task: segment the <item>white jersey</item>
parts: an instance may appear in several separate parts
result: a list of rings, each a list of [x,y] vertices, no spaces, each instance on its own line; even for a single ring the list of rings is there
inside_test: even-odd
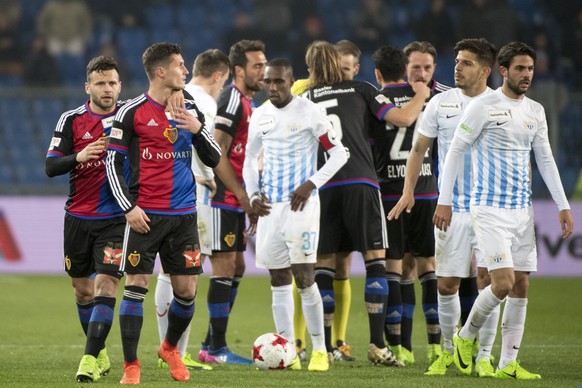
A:
[[[540,104],[526,97],[516,100],[505,96],[500,88],[488,95],[471,102],[467,107],[455,134],[462,140],[472,145],[472,161],[475,178],[471,202],[472,206],[488,206],[513,209],[531,207],[531,190],[529,161],[532,148],[549,148],[548,131],[544,108]]]
[[[424,111],[418,132],[423,135],[430,138],[438,138],[438,155],[439,171],[443,171],[445,158],[453,138],[456,129],[461,119],[464,110],[470,101],[477,98],[493,92],[488,86],[485,91],[478,96],[472,97],[467,96],[458,88],[451,89],[435,95],[429,102]],[[463,164],[463,168],[457,177],[453,191],[452,208],[454,212],[468,212],[470,208],[471,192],[473,185],[473,178],[471,166],[471,150],[467,149],[464,156]],[[439,176],[438,184],[440,189],[442,173]]]
[[[245,160],[245,167],[243,173],[248,192],[252,193],[260,190],[272,203],[289,201],[292,193],[317,172],[317,152],[319,144],[318,139],[333,127],[318,105],[303,97],[293,96],[292,102],[280,109],[270,104],[265,104],[256,109],[251,117],[246,154],[247,159],[252,159],[258,157],[263,149],[264,155],[264,164],[260,187],[257,179],[250,175],[248,160]],[[314,189],[313,196],[318,193]]]
[[[215,120],[217,112],[217,101],[211,96],[200,86],[191,84],[186,84],[185,89],[194,99],[196,104],[200,111],[204,114],[206,126],[210,134],[214,134]],[[194,156],[192,159],[192,169],[195,176],[201,176],[208,179],[214,178],[214,174],[212,168],[205,166],[200,160],[194,151]],[[198,199],[204,201],[203,197]],[[208,197],[206,201],[211,201]]]

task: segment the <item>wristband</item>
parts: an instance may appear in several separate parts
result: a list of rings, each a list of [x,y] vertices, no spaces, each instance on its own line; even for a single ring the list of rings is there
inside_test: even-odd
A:
[[[252,208],[254,199],[255,200],[261,200],[260,192],[257,191],[250,196],[249,201],[251,208]]]

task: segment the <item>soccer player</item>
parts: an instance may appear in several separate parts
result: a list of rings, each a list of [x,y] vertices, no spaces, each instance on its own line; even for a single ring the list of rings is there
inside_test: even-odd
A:
[[[290,62],[279,58],[268,63],[264,74],[264,89],[271,103],[259,107],[252,116],[243,173],[247,191],[251,199],[251,204],[260,216],[257,226],[257,267],[268,268],[271,278],[273,315],[277,332],[294,343],[292,281],[294,277],[301,299],[305,320],[311,336],[313,348],[308,371],[326,371],[330,368],[325,344],[322,302],[314,276],[319,230],[319,201],[317,190],[347,162],[347,155],[331,124],[318,105],[302,97],[291,95],[293,74]],[[317,159],[318,143],[329,153],[329,158],[317,171]],[[262,178],[259,179],[258,160],[264,152]],[[295,369],[302,368],[297,354],[290,368]]]
[[[336,361],[354,361],[357,359],[351,355],[351,346],[346,343],[346,334],[351,302],[351,285],[349,279],[351,267],[351,252],[341,252],[336,255],[333,285],[335,298],[335,311],[332,324],[332,334],[333,356]],[[353,80],[358,73],[360,68],[359,59],[361,55],[360,49],[352,42],[348,40],[341,40],[333,45],[340,55],[340,64],[345,80]],[[301,304],[301,299],[298,293],[294,292],[295,311],[294,316],[294,321],[296,344],[296,349],[303,361],[306,357],[306,352],[303,346],[305,334],[305,323],[302,315]],[[302,94],[309,87],[309,79],[295,81],[291,90],[293,94]]]
[[[121,251],[125,221],[122,210],[116,202],[106,181],[104,154],[114,115],[117,111],[121,84],[116,61],[111,57],[98,56],[87,64],[85,90],[90,99],[83,105],[62,114],[57,124],[47,155],[45,164],[46,174],[50,177],[69,173],[70,190],[65,209],[64,232],[64,268],[70,277],[75,293],[78,315],[86,337],[85,353],[81,360],[76,378],[79,383],[92,382],[109,373],[110,363],[104,343],[112,325],[118,283],[123,274],[119,267],[121,262]]]
[[[487,86],[487,81],[495,63],[496,48],[484,39],[463,39],[456,44],[455,88],[436,95],[429,102],[424,112],[422,122],[418,129],[415,143],[408,157],[402,197],[389,213],[389,220],[398,219],[404,210],[409,214],[416,204],[414,191],[423,167],[423,160],[434,139],[438,138],[440,154],[438,159],[442,170],[446,154],[464,109],[471,100],[492,92]],[[471,269],[471,256],[477,245],[469,213],[470,195],[473,179],[471,168],[471,154],[468,150],[464,155],[462,175],[457,178],[452,202],[454,215],[448,232],[436,231],[436,274],[438,278],[438,304],[439,318],[443,339],[443,355],[429,366],[426,375],[444,375],[453,361],[453,347],[452,338],[461,317],[461,305],[459,294],[461,279],[469,277]],[[490,353],[495,337],[500,308],[496,308],[479,332],[480,342],[479,353],[476,360],[476,370],[479,377],[491,377],[494,371],[490,361]]]
[[[440,329],[438,325],[437,296],[437,283],[434,266],[434,257],[417,260],[407,251],[402,261],[402,269],[400,277],[397,271],[388,270],[390,294],[388,304],[390,325],[393,329],[400,330],[401,345],[399,349],[401,358],[406,360],[406,364],[413,364],[415,360],[412,350],[412,330],[413,318],[416,302],[414,283],[419,272],[423,291],[422,296],[423,309],[427,326],[428,350],[429,363],[433,361],[438,355],[439,343]],[[435,47],[427,41],[414,41],[405,46],[403,50],[408,59],[408,63],[406,73],[408,81],[421,81],[426,83],[434,95],[451,88],[433,79],[436,66],[437,53]],[[433,170],[437,165],[436,161],[437,148],[434,144],[432,148]],[[432,230],[428,238],[433,239]],[[476,297],[476,285],[473,289]],[[396,261],[388,264],[398,264]]]
[[[219,96],[214,135],[222,151],[220,163],[215,169],[217,190],[211,201],[214,224],[212,254],[211,258],[212,272],[208,293],[209,329],[198,355],[200,361],[208,363],[252,364],[252,360],[237,355],[228,348],[226,340],[226,332],[229,318],[245,268],[243,253],[246,249],[245,212],[253,216],[254,212],[250,206],[248,196],[243,187],[242,172],[248,135],[248,125],[254,106],[252,99],[255,92],[261,90],[264,67],[266,66],[265,47],[262,41],[241,40],[230,47],[229,58],[233,81]]]
[[[159,253],[162,267],[170,276],[174,296],[168,312],[168,329],[157,355],[168,364],[170,373],[175,380],[186,381],[191,377],[176,346],[193,317],[198,275],[202,272],[196,218],[195,195],[195,183],[191,168],[192,144],[203,162],[210,167],[216,166],[220,158],[220,148],[204,124],[204,117],[192,99],[185,100],[186,108],[176,108],[173,114],[164,111],[171,91],[184,90],[187,71],[178,45],[166,42],[154,44],[146,49],[142,58],[149,83],[148,91],[129,102],[116,114],[107,150],[106,169],[108,179],[116,200],[125,214],[127,225],[123,243],[123,260],[120,267],[127,275],[123,299],[120,308],[120,324],[124,361],[122,384],[140,384],[140,367],[137,350],[143,319],[143,304],[154,267],[155,257]],[[123,176],[123,162],[127,158],[130,164],[130,186],[126,185]]]
[[[227,56],[218,49],[209,49],[198,55],[195,59],[192,72],[193,76],[189,83],[184,88],[194,99],[199,109],[203,112],[208,132],[212,134],[214,130],[214,122],[217,110],[216,100],[229,74],[229,61]],[[192,167],[196,180],[196,196],[197,218],[201,254],[209,257],[212,253],[212,233],[213,227],[210,201],[216,189],[213,170],[202,162],[195,151],[192,156]],[[164,340],[168,325],[168,318],[167,313],[172,300],[173,292],[169,275],[162,271],[159,273],[155,291],[156,313],[160,343]],[[186,352],[190,331],[190,324],[178,342],[178,347],[184,363],[189,369],[213,369],[208,365],[199,363],[191,358],[190,353]],[[160,358],[157,363],[161,367],[168,367]]]
[[[418,264],[422,274],[420,278],[422,285],[434,278],[434,243],[432,219],[438,195],[436,180],[432,171],[430,155],[428,152],[423,163],[423,173],[414,189],[414,195],[419,201],[413,212],[398,220],[389,220],[387,224],[389,243],[387,253],[387,277],[389,292],[385,331],[390,348],[399,360],[406,364],[412,364],[414,360],[410,349],[402,346],[400,324],[399,319],[402,315],[402,300],[398,299],[400,286],[399,280],[402,275],[402,262],[405,254],[411,255]],[[417,110],[417,116],[404,125],[397,126],[392,123],[376,123],[371,131],[376,169],[385,212],[389,212],[401,196],[405,172],[406,159],[410,152],[416,127],[421,110]],[[381,87],[380,93],[392,102],[393,106],[402,106],[413,98],[415,94],[412,86],[403,80],[406,71],[407,57],[401,49],[389,44],[376,50],[373,55],[377,82]],[[440,330],[438,326],[438,317],[436,313],[427,318],[427,331],[429,339],[429,357],[437,357],[440,352]],[[437,309],[429,303],[425,308]]]
[[[516,359],[522,341],[528,300],[529,273],[537,269],[537,257],[529,169],[530,152],[533,152],[542,177],[559,209],[559,221],[564,239],[573,233],[573,218],[549,144],[547,123],[544,108],[538,103],[525,96],[533,77],[536,54],[532,48],[521,42],[511,42],[500,49],[497,56],[503,83],[497,90],[470,102],[463,113],[446,157],[441,180],[441,191],[433,221],[437,228],[446,233],[451,224],[454,181],[462,172],[464,151],[471,146],[474,183],[471,196],[470,211],[480,252],[486,260],[491,277],[491,285],[485,288],[476,299],[467,321],[453,337],[454,349],[454,363],[463,374],[470,375],[473,369],[472,349],[475,336],[496,307],[506,300],[502,318],[502,340],[500,360],[495,374],[495,378],[525,380],[540,379],[541,375],[525,370]]]
[[[426,84],[419,82],[413,83],[416,93],[415,97],[403,108],[395,108],[370,84],[357,81],[345,81],[339,62],[339,54],[329,42],[317,41],[308,46],[306,62],[310,72],[310,88],[305,95],[325,109],[349,156],[348,162],[320,189],[321,209],[321,227],[315,278],[321,293],[324,305],[327,350],[332,353],[331,336],[331,326],[334,310],[334,298],[333,281],[336,255],[341,252],[361,251],[364,257],[366,269],[365,302],[367,308],[370,328],[370,343],[368,349],[368,359],[375,364],[390,365],[402,365],[385,345],[383,334],[386,301],[388,293],[385,268],[385,249],[387,245],[386,228],[372,155],[368,140],[369,121],[382,119],[400,125],[408,124],[411,116],[417,116],[430,92]],[[326,156],[320,151],[319,162],[323,162]]]

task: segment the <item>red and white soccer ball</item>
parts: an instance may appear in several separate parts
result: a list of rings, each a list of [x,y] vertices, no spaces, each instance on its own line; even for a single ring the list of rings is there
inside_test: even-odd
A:
[[[289,341],[277,333],[267,333],[258,337],[253,344],[252,353],[252,358],[255,365],[258,369],[267,370],[285,369],[292,362],[294,355],[294,351],[293,344],[289,343]]]

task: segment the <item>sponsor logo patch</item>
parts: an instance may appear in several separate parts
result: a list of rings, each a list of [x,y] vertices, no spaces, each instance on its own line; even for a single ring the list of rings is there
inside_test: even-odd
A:
[[[192,245],[187,245],[183,255],[185,259],[185,267],[188,268],[199,267],[201,264],[201,255],[200,250],[199,250],[197,245],[193,247]]]
[[[112,128],[111,130],[110,137],[117,139],[122,139],[123,133],[123,132],[121,129],[117,128]]]
[[[108,242],[104,250],[103,264],[119,266],[121,263],[122,254],[122,250],[121,243]]]

